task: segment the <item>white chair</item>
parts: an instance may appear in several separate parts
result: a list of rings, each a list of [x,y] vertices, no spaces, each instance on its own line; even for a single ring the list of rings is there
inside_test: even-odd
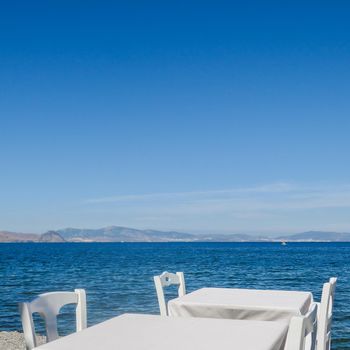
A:
[[[38,313],[45,321],[46,334],[47,342],[51,342],[59,337],[57,327],[57,316],[64,305],[71,304],[77,304],[76,309],[76,330],[79,331],[87,327],[86,300],[85,290],[76,288],[74,292],[54,292],[41,294],[32,301],[18,304],[20,311],[23,329],[27,350],[31,350],[37,346],[37,344],[33,319],[33,313]]]
[[[324,284],[322,292],[321,301],[319,304],[318,321],[317,344],[317,350],[330,350],[331,344],[331,333],[332,315],[334,299],[337,278],[333,277],[329,281],[329,282]]]
[[[304,316],[296,316],[291,319],[288,332],[285,346],[283,350],[315,350],[316,348],[317,317],[317,304],[313,303],[310,308],[309,312]]]
[[[176,272],[176,274],[167,272],[163,272],[160,276],[154,276],[154,281],[156,289],[157,295],[160,311],[160,316],[168,316],[168,310],[164,294],[164,288],[173,285],[178,285],[178,296],[180,297],[185,295],[186,293],[184,276],[183,272]]]

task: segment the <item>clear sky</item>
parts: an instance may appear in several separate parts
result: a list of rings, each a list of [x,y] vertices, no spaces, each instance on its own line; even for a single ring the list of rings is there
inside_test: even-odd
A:
[[[295,232],[312,229],[350,231],[350,3],[346,1],[239,1],[61,1],[10,1],[1,3],[0,19],[0,229],[29,232],[38,232],[66,227],[100,227],[110,225],[122,225],[139,228],[171,229],[192,232],[241,232],[260,233]]]

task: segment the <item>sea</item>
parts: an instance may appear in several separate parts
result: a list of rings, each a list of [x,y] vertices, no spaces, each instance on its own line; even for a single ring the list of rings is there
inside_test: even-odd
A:
[[[323,283],[333,276],[338,277],[334,308],[332,349],[350,349],[350,243],[288,243],[285,247],[279,243],[195,243],[0,243],[0,331],[22,330],[18,310],[18,303],[31,300],[38,294],[51,291],[70,291],[76,288],[85,288],[87,295],[88,325],[93,325],[124,313],[159,313],[158,305],[152,277],[165,271],[173,272],[181,271],[185,273],[186,287],[188,292],[204,287],[244,288],[312,291],[315,300],[320,300]],[[59,320],[60,335],[68,334],[74,330],[74,307],[70,305],[63,308]],[[37,318],[39,332],[43,331],[43,323]],[[169,298],[175,297],[175,289],[170,291]]]

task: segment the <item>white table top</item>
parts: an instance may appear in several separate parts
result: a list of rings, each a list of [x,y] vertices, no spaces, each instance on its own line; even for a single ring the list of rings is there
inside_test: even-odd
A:
[[[117,350],[199,350],[232,350],[236,349],[243,350],[281,350],[287,331],[287,325],[276,322],[244,321],[194,318],[164,317],[152,315],[124,314],[79,332],[75,333],[38,347],[35,349],[42,350],[106,350],[110,349]]]
[[[200,317],[257,320],[270,321],[289,321],[291,317],[306,314],[313,300],[312,294],[308,292],[290,291],[261,290],[245,289],[215,288],[202,288],[186,295],[169,301],[168,306],[170,315],[174,316],[191,317]]]

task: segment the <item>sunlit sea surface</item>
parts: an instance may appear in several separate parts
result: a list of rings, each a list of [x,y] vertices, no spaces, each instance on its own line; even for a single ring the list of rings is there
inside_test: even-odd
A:
[[[83,288],[87,291],[88,324],[92,325],[126,312],[139,313],[158,313],[158,306],[152,276],[163,271],[184,271],[188,292],[203,287],[278,289],[312,291],[315,299],[319,301],[323,283],[331,276],[338,276],[335,304],[333,328],[333,349],[350,349],[350,243],[288,243],[287,247],[276,243],[74,243],[40,244],[30,243],[0,244],[0,330],[21,330],[17,303],[30,300],[40,293],[51,291],[73,290],[77,288]],[[61,334],[72,332],[74,325],[71,305],[62,309],[59,324]],[[38,331],[42,331],[41,323]]]

